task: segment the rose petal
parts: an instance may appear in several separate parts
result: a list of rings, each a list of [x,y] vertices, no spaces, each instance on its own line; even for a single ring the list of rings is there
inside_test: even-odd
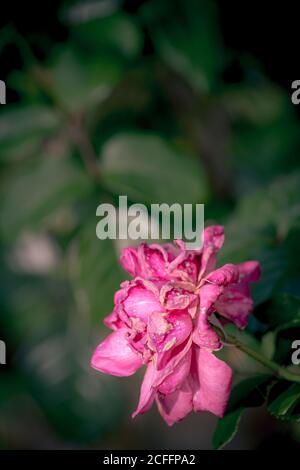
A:
[[[200,253],[202,254],[201,259],[201,267],[198,278],[199,280],[206,274],[215,268],[216,262],[216,254],[220,249],[224,242],[224,227],[219,225],[215,225],[205,228],[203,235],[203,246]]]
[[[132,415],[133,418],[137,416],[138,414],[142,414],[148,411],[151,407],[155,398],[156,391],[153,386],[154,379],[156,375],[156,370],[152,360],[148,365],[145,374],[141,387],[140,394],[139,402],[137,408]]]
[[[199,348],[196,353],[197,357],[198,378],[200,386],[198,390],[195,392],[193,400],[195,411],[209,411],[219,417],[223,417],[224,413],[225,413],[231,390],[232,382],[232,370],[227,364],[219,359],[210,351],[204,348]]]
[[[189,353],[191,345],[191,341],[189,339],[181,348],[178,348],[178,353],[174,354],[164,369],[157,370],[155,359],[148,364],[141,388],[138,406],[132,416],[133,417],[144,413],[150,409],[155,398],[158,387],[162,384],[164,380],[174,372],[182,361],[189,361]],[[176,386],[174,375],[172,387]],[[183,376],[179,377],[180,372],[178,371],[177,381]],[[166,383],[166,387],[172,383],[170,382]]]
[[[188,352],[174,369],[170,375],[165,378],[163,382],[159,385],[158,390],[163,394],[168,394],[172,393],[181,386],[188,376],[190,372],[191,362],[192,350],[191,352],[191,348]]]
[[[130,273],[133,277],[142,275],[142,273],[140,269],[140,264],[138,259],[137,252],[136,248],[132,247],[127,247],[122,250],[122,251],[120,259],[120,263],[125,270]]]
[[[181,361],[188,353],[191,347],[192,343],[192,338],[190,335],[185,342],[165,352],[163,357],[159,361],[159,355],[156,355],[155,358],[156,360],[155,365],[157,372],[154,381],[154,386],[158,387],[165,379],[167,377],[176,369],[178,365]]]
[[[220,349],[221,345],[220,339],[215,331],[212,327],[209,321],[210,315],[214,312],[215,308],[215,303],[221,294],[222,292],[222,287],[212,284],[204,284],[199,291],[200,301],[200,305],[199,312],[193,335],[193,341],[199,346],[208,348],[214,350]]]
[[[224,287],[232,283],[234,284],[238,282],[239,280],[239,270],[237,266],[232,264],[225,264],[225,265],[213,271],[208,275],[206,276],[205,281],[206,282],[212,283]]]
[[[190,334],[193,326],[191,316],[187,313],[179,311],[174,311],[168,314],[156,312],[149,316],[148,325],[148,332],[151,348],[159,353],[168,351],[172,348],[179,345],[185,341]]]
[[[133,277],[139,276],[148,279],[154,277],[165,279],[169,279],[167,269],[170,262],[174,259],[175,255],[172,251],[174,251],[174,247],[170,244],[158,245],[160,244],[153,244],[149,245],[142,243],[138,248],[130,247],[123,249],[120,260],[120,262],[124,269],[128,271]]]
[[[96,370],[116,376],[129,376],[135,373],[142,365],[142,361],[140,357],[130,346],[127,339],[128,333],[126,329],[121,329],[110,334],[96,349],[91,360],[91,366]]]
[[[185,309],[195,301],[197,297],[194,292],[190,291],[186,288],[187,284],[176,282],[166,282],[162,287],[160,291],[160,301],[164,306],[166,310],[181,310]],[[195,286],[191,285],[189,286],[192,288]]]
[[[147,323],[148,317],[151,313],[156,312],[163,311],[163,308],[160,303],[158,298],[154,294],[153,292],[149,290],[142,286],[136,286],[129,289],[127,298],[123,302],[123,304],[125,311],[129,317],[135,317],[141,319]]]
[[[114,309],[113,312],[104,318],[103,323],[109,328],[116,331],[117,330],[126,326],[122,320],[120,318],[117,312],[117,309]]]
[[[175,257],[170,251],[170,245],[168,244],[164,245],[154,244],[149,245],[143,244],[141,246],[142,250],[140,251],[141,255],[141,263],[147,273],[149,277],[155,277],[164,279],[168,279],[168,274],[167,270],[169,262]]]
[[[222,294],[219,298],[215,304],[216,311],[225,318],[229,321],[234,323],[238,328],[242,329],[246,327],[248,322],[248,317],[253,307],[253,302],[251,298],[240,291],[238,287],[228,287]]]
[[[156,399],[159,411],[161,415],[168,425],[170,426],[187,416],[193,409],[193,393],[188,381],[183,383],[181,388],[170,394],[166,395],[159,393],[158,394]]]
[[[240,281],[255,282],[259,280],[261,275],[261,270],[260,263],[256,261],[246,261],[246,262],[238,264],[237,266],[240,274]]]
[[[251,296],[249,284],[250,282],[254,282],[258,280],[260,276],[260,266],[258,262],[254,261],[249,261],[238,265],[237,266],[239,276],[238,283],[232,286],[230,285],[224,289],[223,293],[220,296],[215,304],[216,311],[229,321],[233,322],[238,328],[245,328],[247,324],[249,314],[253,307],[253,302]]]

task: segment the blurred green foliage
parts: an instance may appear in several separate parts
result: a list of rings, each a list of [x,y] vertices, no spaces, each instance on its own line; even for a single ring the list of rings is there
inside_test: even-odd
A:
[[[120,1],[100,1],[65,4],[57,15],[68,29],[68,38],[45,51],[46,61],[35,58],[33,40],[22,37],[12,25],[0,32],[1,48],[12,42],[18,48],[23,61],[22,68],[11,73],[7,84],[19,97],[15,105],[1,106],[0,123],[1,207],[1,330],[8,346],[9,366],[0,375],[0,436],[1,447],[29,447],[37,445],[9,429],[8,423],[18,422],[24,399],[31,412],[23,420],[34,429],[39,429],[45,418],[53,434],[40,437],[45,445],[75,446],[100,445],[108,434],[119,429],[124,410],[123,393],[117,382],[89,370],[89,357],[98,340],[102,319],[112,309],[114,292],[125,275],[119,268],[116,243],[96,239],[96,207],[102,202],[116,202],[118,194],[126,194],[131,202],[206,203],[206,223],[225,223],[227,240],[219,262],[235,262],[255,258],[262,262],[263,280],[254,288],[255,310],[248,330],[261,342],[270,331],[271,350],[287,362],[295,327],[299,332],[300,284],[300,263],[298,253],[300,225],[299,123],[287,91],[269,81],[254,61],[241,59],[245,78],[238,83],[227,83],[222,75],[233,54],[223,43],[215,7],[211,1],[146,1],[130,16]],[[286,388],[277,383],[268,406],[271,414],[292,417],[292,408],[299,407],[300,393],[297,387]],[[224,445],[234,435],[243,407],[256,405],[255,400],[242,404],[234,394],[228,415],[218,428],[214,440],[216,446]],[[249,394],[257,398],[256,377],[249,381]]]

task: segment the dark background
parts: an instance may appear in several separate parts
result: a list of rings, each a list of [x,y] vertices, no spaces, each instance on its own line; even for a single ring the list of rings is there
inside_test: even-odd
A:
[[[288,89],[291,83],[299,74],[299,54],[298,39],[300,6],[295,2],[291,1],[271,3],[258,1],[258,0],[239,2],[232,0],[216,0],[219,10],[220,26],[226,46],[233,49],[237,55],[224,73],[224,79],[231,84],[241,81],[243,76],[238,57],[240,52],[251,54],[260,61],[268,77]],[[13,23],[21,33],[27,36],[42,35],[45,42],[62,41],[67,38],[67,29],[62,25],[57,16],[57,11],[60,6],[69,3],[63,0],[44,1],[42,6],[37,4],[34,0],[29,0],[25,3],[16,1],[5,2],[2,8],[0,22],[1,27]],[[12,46],[1,56],[1,74],[4,79],[11,70],[21,66],[18,54]],[[143,2],[136,0],[124,0],[124,10],[134,14]],[[145,48],[146,53],[151,50],[151,46],[146,41]],[[45,58],[45,52],[38,48],[41,59]],[[172,3],[176,5],[176,1]]]

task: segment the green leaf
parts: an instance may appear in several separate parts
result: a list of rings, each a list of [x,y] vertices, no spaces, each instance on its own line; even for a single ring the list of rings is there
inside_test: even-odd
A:
[[[280,249],[275,249],[270,233],[266,230],[258,230],[247,225],[243,225],[243,221],[239,224],[233,222],[224,227],[226,236],[224,246],[220,252],[218,258],[219,265],[226,263],[239,263],[249,259],[254,259],[259,261],[261,266],[262,274],[259,281],[251,285],[251,289],[255,307],[269,299],[273,294],[285,271],[286,265],[286,261],[284,255]]]
[[[92,324],[100,324],[101,320],[112,311],[114,294],[119,287],[121,281],[125,279],[125,274],[121,269],[118,262],[114,244],[112,240],[99,240],[96,235],[96,227],[97,221],[95,217],[95,221],[88,223],[79,235],[79,238],[75,240],[70,253],[70,270],[71,280],[75,290],[75,295],[84,311],[91,319]]]
[[[10,140],[17,144],[19,139],[23,139],[25,137],[46,136],[50,134],[53,130],[57,129],[60,123],[60,115],[47,107],[41,106],[28,106],[26,107],[18,107],[20,108],[8,107],[0,116],[0,138],[1,144],[5,143]]]
[[[238,173],[240,180],[237,185],[238,189],[241,194],[245,193],[248,189],[252,190],[253,182],[262,181],[268,182],[288,169],[295,167],[295,154],[297,150],[298,141],[297,128],[298,123],[296,119],[286,123],[289,115],[285,115],[282,120],[262,127],[254,124],[247,125],[243,125],[233,133],[232,150],[233,157]],[[251,172],[248,170],[251,166]]]
[[[256,126],[255,128],[259,133],[262,127],[271,123],[277,122],[290,111],[290,99],[286,91],[271,83],[262,81],[254,86],[246,82],[232,86],[227,86],[224,90],[223,98],[228,108],[233,115],[235,119],[240,119]],[[245,130],[252,131],[251,127],[247,126]],[[288,114],[292,117],[294,115]]]
[[[142,33],[134,18],[123,13],[117,13],[106,17],[96,18],[86,22],[80,22],[73,27],[72,32],[75,38],[90,51],[98,53],[105,51],[117,52],[125,57],[130,59],[136,57],[141,50],[143,39]]]
[[[265,327],[269,330],[271,349],[273,351],[272,358],[278,363],[290,365],[291,363],[291,346],[292,340],[298,337],[300,333],[300,300],[298,297],[284,293],[276,293],[271,300],[254,311],[256,318],[265,325]]]
[[[283,328],[287,324],[296,320],[300,320],[300,298],[296,296],[290,294],[284,293],[276,293],[263,309],[259,310],[260,311],[255,314],[258,315],[259,320],[267,324],[272,328]]]
[[[76,53],[69,47],[64,46],[57,51],[54,55],[55,59],[52,63],[50,71],[51,85],[57,97],[67,109],[72,111],[85,110],[89,109],[98,105],[105,100],[110,93],[112,88],[119,79],[121,74],[121,67],[119,63],[108,56],[103,54],[95,60],[89,60],[89,58]]]
[[[230,442],[236,434],[242,414],[245,408],[261,406],[265,402],[270,381],[271,376],[263,374],[251,377],[240,382],[233,388],[230,398],[225,416],[219,420],[213,437],[213,445],[215,449],[220,449]]]
[[[262,271],[261,279],[257,282],[253,284],[252,289],[254,304],[256,306],[262,303],[270,298],[276,288],[278,282],[282,275],[284,271],[285,266],[285,262],[283,258],[279,252],[273,251],[266,251],[261,254],[257,256],[257,260],[260,262]]]
[[[66,206],[74,202],[88,193],[92,187],[88,178],[84,171],[74,162],[67,156],[50,156],[46,155],[41,157],[37,160],[23,164],[17,171],[9,174],[3,185],[1,200],[1,209],[2,213],[0,229],[5,239],[10,239],[18,235],[20,231],[27,227],[33,228],[42,222],[45,218],[56,210]]]
[[[62,6],[60,14],[62,20],[67,21],[70,25],[74,24],[88,22],[93,19],[104,17],[110,15],[115,12],[119,10],[121,6],[120,0],[102,0],[98,1],[92,0],[77,0],[74,2],[68,3]]]
[[[260,374],[248,378],[240,382],[233,388],[229,402],[227,412],[231,412],[241,407],[254,407],[259,406],[264,403],[266,396],[267,388],[270,382],[271,376],[264,374]]]
[[[144,15],[147,21],[148,16],[149,27],[157,52],[166,64],[188,81],[195,89],[201,92],[205,92],[210,91],[214,84],[218,75],[224,65],[226,55],[223,49],[222,40],[219,34],[215,8],[212,2],[204,1],[191,0],[188,2],[184,1],[180,2],[179,12],[177,11],[171,18],[168,9],[163,13],[163,17],[153,24],[153,20],[145,10]]]
[[[267,187],[259,190],[242,199],[235,214],[235,218],[241,224],[245,223],[247,226],[252,227],[252,231],[270,226],[276,228],[276,236],[281,240],[286,237],[290,229],[299,224],[300,220],[300,196],[299,192],[300,182],[300,173],[296,172],[279,178]]]
[[[269,359],[272,359],[274,355],[276,344],[276,335],[274,331],[269,331],[263,335],[261,339],[261,350],[263,355]]]
[[[280,333],[289,331],[295,329],[300,329],[300,317],[296,318],[294,318],[291,320],[278,326],[275,331],[277,334]]]
[[[268,411],[274,416],[280,419],[300,421],[300,407],[298,406],[300,403],[300,385],[296,384],[288,385],[282,393],[277,393],[280,389],[281,383],[275,385],[271,390],[270,395],[268,402]]]
[[[234,437],[236,435],[240,421],[244,409],[240,408],[235,411],[227,414],[226,414],[224,418],[219,421],[216,429],[213,435],[212,444],[214,449],[220,449],[227,445]]]
[[[259,181],[265,183],[272,180],[275,176],[284,173],[289,169],[296,167],[299,137],[297,117],[290,107],[290,98],[286,90],[262,80],[254,85],[246,82],[238,85],[225,86],[224,100],[236,124],[231,140],[232,148],[230,152],[233,157],[234,165],[237,170],[236,186],[238,191],[243,194],[252,189],[253,185]]]
[[[23,160],[29,158],[33,157],[39,153],[45,141],[45,136],[38,134],[36,135],[22,136],[13,138],[3,142],[1,146],[0,157],[1,162],[7,164],[18,162]]]
[[[252,286],[254,302],[256,306],[266,301],[274,294],[276,289],[284,288],[284,283],[288,278],[291,267],[293,254],[290,247],[291,234],[297,234],[297,228],[300,222],[300,198],[299,194],[300,180],[300,173],[296,172],[280,178],[267,187],[254,192],[241,199],[234,214],[230,218],[225,228],[226,238],[224,249],[220,252],[219,262],[241,262],[248,258],[256,259],[261,262],[262,270],[262,279]]]
[[[195,161],[188,156],[180,154],[163,139],[155,135],[145,134],[122,134],[112,138],[104,147],[102,154],[102,176],[104,185],[117,194],[124,194],[133,200],[146,203],[204,203],[208,196],[208,184],[200,163]]]
[[[286,269],[290,267],[292,255],[288,249],[288,236],[291,232],[295,233],[300,221],[300,198],[299,194],[300,180],[300,172],[290,175],[280,178],[266,188],[258,190],[240,199],[236,210],[225,227],[226,241],[218,259],[220,263],[229,262],[241,262],[247,259],[258,259],[262,266],[262,279],[257,283],[253,284],[253,294],[256,306],[269,298],[286,275]]]
[[[220,251],[218,257],[218,261],[220,265],[227,262],[238,263],[245,261],[245,259],[256,259],[258,255],[264,256],[264,251],[271,252],[270,248],[272,241],[272,234],[267,230],[262,230],[254,229],[247,224],[244,220],[240,220],[233,214],[225,226],[225,240],[224,245]]]

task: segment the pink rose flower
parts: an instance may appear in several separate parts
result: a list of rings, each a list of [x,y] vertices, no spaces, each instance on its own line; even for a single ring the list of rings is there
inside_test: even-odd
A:
[[[223,226],[212,226],[205,229],[202,250],[187,250],[183,241],[176,241],[172,244],[161,245],[155,244],[150,245],[142,244],[137,248],[127,248],[122,251],[121,264],[135,279],[121,283],[121,288],[115,295],[113,311],[103,322],[114,331],[95,349],[91,362],[92,367],[102,372],[117,376],[130,376],[145,364],[146,370],[141,389],[139,403],[133,416],[147,412],[155,400],[162,417],[170,426],[193,411],[209,411],[220,417],[224,415],[231,390],[232,378],[232,370],[227,364],[216,357],[213,352],[222,348],[222,343],[211,322],[214,317],[221,325],[231,321],[239,328],[245,328],[253,304],[250,293],[249,284],[259,279],[260,267],[257,261],[249,261],[238,265],[228,264],[216,269],[216,254],[223,244],[224,238]]]

